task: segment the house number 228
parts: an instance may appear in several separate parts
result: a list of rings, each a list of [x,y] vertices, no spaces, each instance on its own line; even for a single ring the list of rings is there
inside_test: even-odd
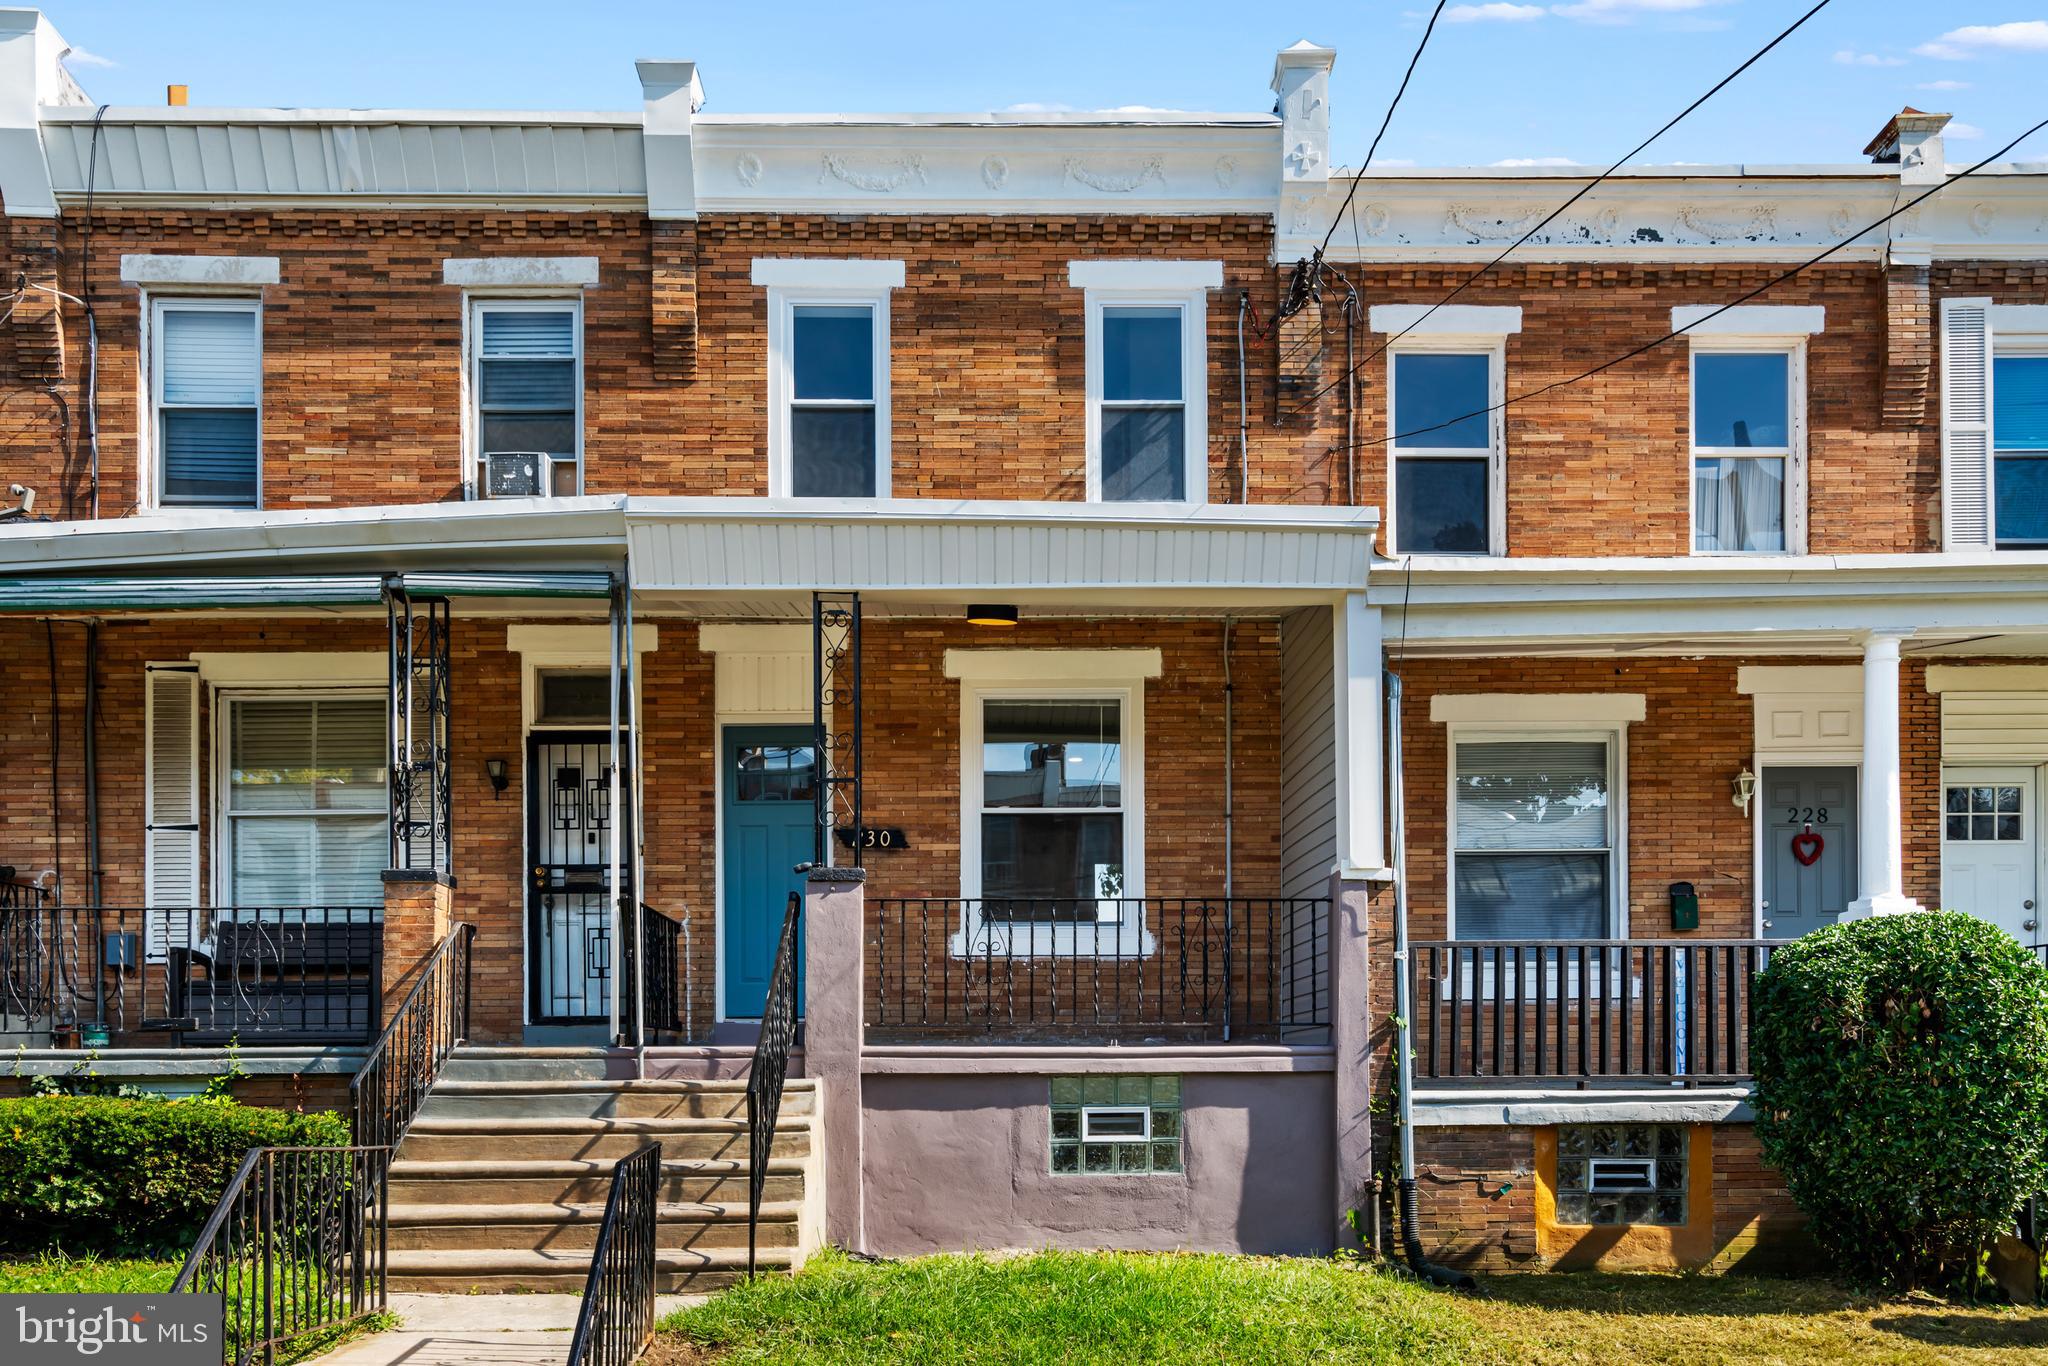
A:
[[[1787,823],[1826,824],[1829,820],[1827,807],[1804,807],[1793,806],[1788,808]]]

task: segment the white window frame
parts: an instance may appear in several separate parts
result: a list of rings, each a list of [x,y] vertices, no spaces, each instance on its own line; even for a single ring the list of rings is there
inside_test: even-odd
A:
[[[1104,502],[1102,490],[1103,329],[1105,308],[1174,308],[1181,314],[1184,498],[1166,506],[1201,506],[1209,502],[1207,297],[1210,290],[1222,287],[1221,262],[1181,261],[1072,261],[1069,266],[1069,284],[1084,290],[1085,446],[1085,498],[1092,503]],[[1147,401],[1132,406],[1162,406]]]
[[[976,956],[986,947],[985,936],[1000,936],[998,951],[1008,956],[1112,956],[1149,957],[1157,945],[1143,918],[1145,829],[1144,814],[1144,679],[1127,675],[1093,683],[1068,676],[1044,681],[962,678],[960,692],[961,896],[968,904],[951,947],[955,956]],[[984,704],[989,701],[1115,701],[1119,703],[1120,791],[1123,826],[1124,883],[1117,916],[1088,923],[985,922],[981,919]],[[1075,812],[1109,808],[1072,808]]]
[[[1751,558],[1806,554],[1807,533],[1807,430],[1806,337],[1777,334],[1708,334],[1692,335],[1687,361],[1687,457],[1685,474],[1688,508],[1687,554],[1705,558]],[[1697,362],[1701,354],[1782,354],[1787,356],[1787,448],[1701,446],[1698,442],[1696,424]],[[1782,551],[1704,550],[1698,548],[1696,466],[1701,458],[1782,459],[1785,463],[1784,496],[1785,547]]]
[[[463,294],[463,354],[461,406],[463,427],[462,480],[474,500],[486,497],[482,442],[481,380],[483,317],[486,312],[571,312],[575,373],[575,496],[583,493],[585,474],[585,351],[583,299],[581,295],[513,296],[483,293]],[[573,496],[552,494],[551,468],[542,470],[542,497]]]
[[[1505,396],[1506,336],[1501,334],[1445,334],[1419,333],[1388,347],[1386,360],[1387,428],[1386,490],[1383,517],[1389,556],[1425,554],[1471,559],[1506,555],[1505,429],[1506,425]],[[1488,442],[1486,449],[1439,447],[1399,448],[1393,439],[1400,433],[1396,371],[1398,357],[1416,354],[1485,354],[1489,359],[1487,398],[1490,410],[1486,415]],[[1413,550],[1401,547],[1397,517],[1399,464],[1408,459],[1477,459],[1483,456],[1488,462],[1487,491],[1488,547],[1485,552],[1446,552]]]
[[[2048,542],[2006,545],[2002,543],[1997,522],[1998,467],[2001,456],[1997,440],[1994,375],[1997,360],[2009,358],[2040,359],[2048,363],[2048,333],[2011,330],[2001,331],[1994,327],[1990,331],[1990,344],[1986,370],[1987,447],[1990,463],[1988,492],[1990,528],[1990,548],[1995,550],[2039,551],[2048,548]],[[2035,458],[2022,451],[2013,451],[2013,455],[2022,458]],[[2048,457],[2048,448],[2043,448],[2042,457]]]
[[[140,504],[146,508],[203,509],[213,504],[162,503],[164,442],[162,428],[164,366],[161,351],[165,330],[161,319],[165,311],[202,311],[247,312],[253,316],[256,360],[255,389],[256,428],[255,511],[264,508],[264,333],[263,300],[255,295],[207,296],[147,293],[145,315],[148,334],[140,351],[146,358],[146,391],[148,399],[147,449],[140,453]]]
[[[262,686],[258,687],[208,688],[212,717],[213,747],[211,817],[211,864],[212,904],[220,909],[239,906],[233,894],[232,827],[235,818],[231,811],[233,752],[232,714],[235,704],[246,701],[376,700],[381,706],[387,701],[384,691],[375,688]],[[386,740],[380,751],[380,764],[388,767],[390,760],[389,715],[386,707]],[[387,775],[385,807],[381,816],[388,830],[390,818]],[[362,819],[379,813],[371,810],[347,813]]]
[[[753,263],[752,282],[767,289],[768,496],[793,497],[791,412],[794,406],[795,309],[806,306],[831,307],[862,306],[869,308],[873,330],[873,407],[875,426],[875,498],[892,498],[890,313],[893,290],[904,286],[904,262],[859,258],[759,258]],[[831,406],[835,401],[806,401],[805,406]],[[851,407],[862,406],[853,401],[837,401]]]

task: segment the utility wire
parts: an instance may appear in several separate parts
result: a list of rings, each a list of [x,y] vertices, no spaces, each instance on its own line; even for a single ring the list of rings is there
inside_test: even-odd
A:
[[[1820,0],[1794,22],[1661,126],[1529,229],[1485,265],[1465,276],[1451,291],[1356,364],[1361,370],[1438,310],[1451,302],[1482,276],[1486,275],[1625,165],[1748,70],[1833,1]],[[1349,376],[1348,370],[1296,405],[1297,414],[1325,396]],[[1344,204],[1349,207],[1359,179],[1355,175]],[[1327,234],[1324,243],[1326,248],[1330,239]],[[1330,225],[1333,233],[1337,220]]]
[[[2048,127],[2048,119],[2043,119],[1982,160],[1894,207],[1891,211],[1802,262],[1689,323],[1574,376],[1550,383],[1445,421],[1355,443],[1357,447],[1387,445],[1410,437],[1449,428],[1593,377],[1680,337],[1718,316],[1757,297],[1839,253],[1856,241],[1994,162],[2029,137]]]
[[[1398,87],[1389,105],[1382,123],[1371,144],[1359,174],[1370,164],[1407,88],[1422,54],[1429,42],[1435,26],[1445,7],[1446,0],[1438,0]],[[1358,175],[1354,175],[1344,202],[1331,221],[1330,227],[1316,253],[1318,257],[1326,250],[1337,226],[1351,205],[1358,183]]]

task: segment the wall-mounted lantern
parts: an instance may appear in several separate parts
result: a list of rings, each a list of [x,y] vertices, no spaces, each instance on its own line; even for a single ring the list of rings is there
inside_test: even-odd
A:
[[[1731,781],[1733,803],[1740,808],[1746,817],[1749,813],[1749,808],[1754,796],[1756,785],[1756,776],[1746,765]]]

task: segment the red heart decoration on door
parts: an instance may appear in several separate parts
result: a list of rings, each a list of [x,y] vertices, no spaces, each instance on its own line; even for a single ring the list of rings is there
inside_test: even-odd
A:
[[[1794,836],[1791,842],[1791,851],[1796,860],[1803,866],[1810,866],[1818,860],[1824,848],[1824,840],[1820,835],[1810,830],[1806,830]]]

